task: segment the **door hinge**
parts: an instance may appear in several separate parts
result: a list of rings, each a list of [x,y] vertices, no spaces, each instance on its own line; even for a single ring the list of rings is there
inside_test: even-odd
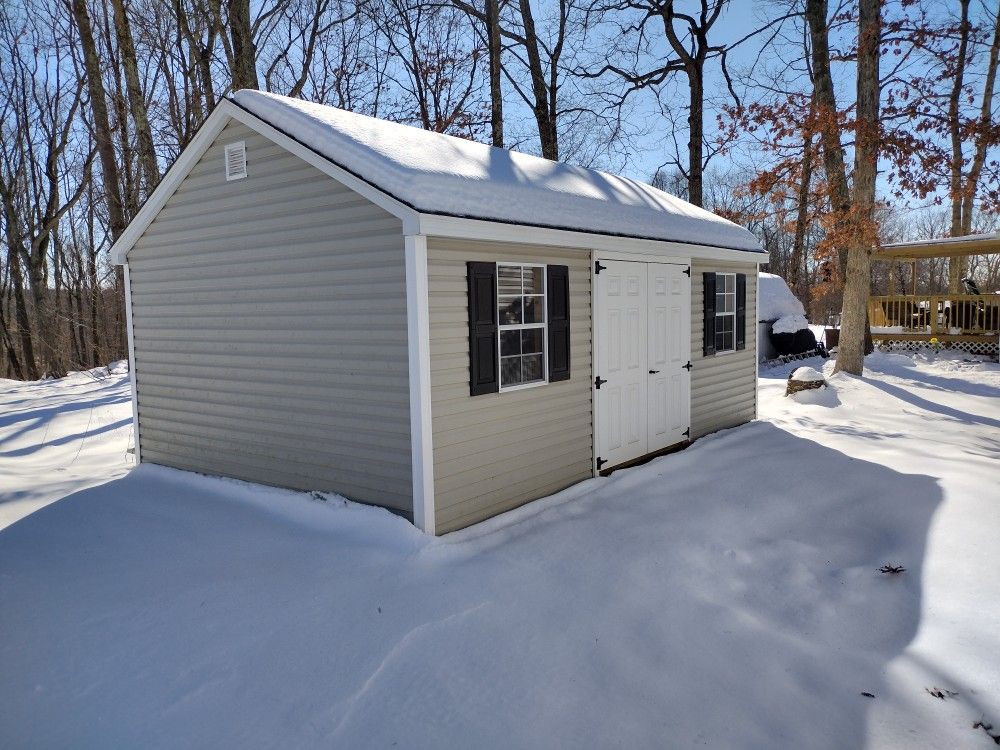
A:
[[[690,437],[690,428],[689,426],[682,434],[687,437]]]
[[[601,271],[606,269],[608,266],[602,265],[599,261],[595,261],[594,271],[597,276]]]
[[[690,360],[689,360],[686,365],[683,366],[683,368],[689,371],[692,369],[692,364]]]
[[[603,379],[599,376],[598,375],[595,379],[594,384],[596,389],[600,389],[602,384],[609,382],[605,379]]]
[[[598,470],[600,470],[603,465],[607,463],[607,460],[599,457],[596,460],[596,465]]]
[[[689,266],[684,270],[684,274],[688,276],[689,278],[691,275],[691,267]]]

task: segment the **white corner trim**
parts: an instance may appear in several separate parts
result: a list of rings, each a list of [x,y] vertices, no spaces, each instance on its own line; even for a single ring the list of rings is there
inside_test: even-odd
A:
[[[755,311],[753,323],[754,339],[754,356],[755,378],[754,401],[754,420],[759,419],[759,390],[760,368],[760,357],[758,336],[759,328],[759,304],[760,300],[759,287],[760,266],[763,262],[758,262],[755,266],[754,286],[755,306]]]
[[[420,234],[437,237],[491,241],[570,248],[586,252],[615,252],[643,256],[642,260],[650,260],[657,257],[677,258],[676,263],[686,259],[724,260],[756,263],[762,254],[743,251],[684,243],[613,236],[592,233],[429,214],[421,214],[419,218]]]
[[[136,466],[141,462],[141,454],[139,434],[139,424],[137,394],[137,380],[135,351],[130,274],[128,264],[125,263],[123,268],[125,297],[127,335],[129,366],[129,372],[133,425],[134,454]]]
[[[429,310],[427,255],[427,239],[424,235],[408,235],[404,237],[406,284],[411,450],[414,524],[424,532],[432,535],[436,534],[434,491],[430,365]]]

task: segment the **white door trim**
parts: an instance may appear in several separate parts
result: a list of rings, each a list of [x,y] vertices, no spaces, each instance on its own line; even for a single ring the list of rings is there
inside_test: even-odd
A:
[[[598,260],[603,259],[617,261],[628,261],[648,263],[657,263],[675,265],[686,265],[690,266],[691,258],[682,256],[678,257],[667,257],[621,251],[611,251],[596,249],[593,256]]]
[[[595,385],[598,374],[598,348],[600,344],[597,333],[598,327],[597,323],[600,312],[600,304],[597,293],[596,265],[599,260],[630,261],[635,262],[685,266],[689,269],[689,279],[693,277],[691,258],[665,259],[634,253],[592,249],[590,253],[591,295],[591,331],[592,335],[591,362],[592,422],[592,468],[593,476],[597,477],[602,469],[597,467],[598,451],[598,430],[600,422],[600,408]],[[688,335],[688,349],[690,349],[691,329],[691,320],[687,326]],[[689,409],[690,414],[691,387],[688,391]]]

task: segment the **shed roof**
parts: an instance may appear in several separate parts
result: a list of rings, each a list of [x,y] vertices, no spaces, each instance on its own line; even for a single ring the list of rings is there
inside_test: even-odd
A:
[[[642,182],[354,113],[328,106],[259,91],[241,90],[233,95],[232,102],[383,192],[424,213],[644,239],[680,242],[762,253],[760,243],[749,230]]]

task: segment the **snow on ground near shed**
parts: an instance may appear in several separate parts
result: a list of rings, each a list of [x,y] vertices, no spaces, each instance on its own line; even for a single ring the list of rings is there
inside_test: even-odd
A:
[[[241,90],[232,97],[238,105],[332,161],[418,211],[614,235],[678,241],[760,252],[760,243],[747,229],[639,181],[361,115],[324,105],[258,91]]]
[[[49,505],[0,533],[0,745],[7,747],[553,747],[994,747],[974,721],[1000,722],[1000,539],[1000,368],[989,364],[875,355],[866,380],[834,375],[824,403],[802,404],[782,396],[788,373],[801,364],[831,370],[818,358],[762,372],[761,421],[699,441],[690,449],[576,488],[441,540],[426,539],[404,521],[377,509],[147,466]],[[51,420],[50,437],[72,444],[78,426],[56,427],[71,381],[35,385],[36,428]],[[48,470],[38,473],[38,492],[59,494],[59,477]],[[124,451],[125,434],[106,431],[101,439]],[[907,568],[896,576],[876,572],[884,563]]]
[[[131,447],[132,415],[127,368],[123,362],[110,367],[72,373],[61,381],[24,382],[0,379],[0,528],[5,527],[52,501],[73,492],[123,475],[135,462],[127,450]]]

